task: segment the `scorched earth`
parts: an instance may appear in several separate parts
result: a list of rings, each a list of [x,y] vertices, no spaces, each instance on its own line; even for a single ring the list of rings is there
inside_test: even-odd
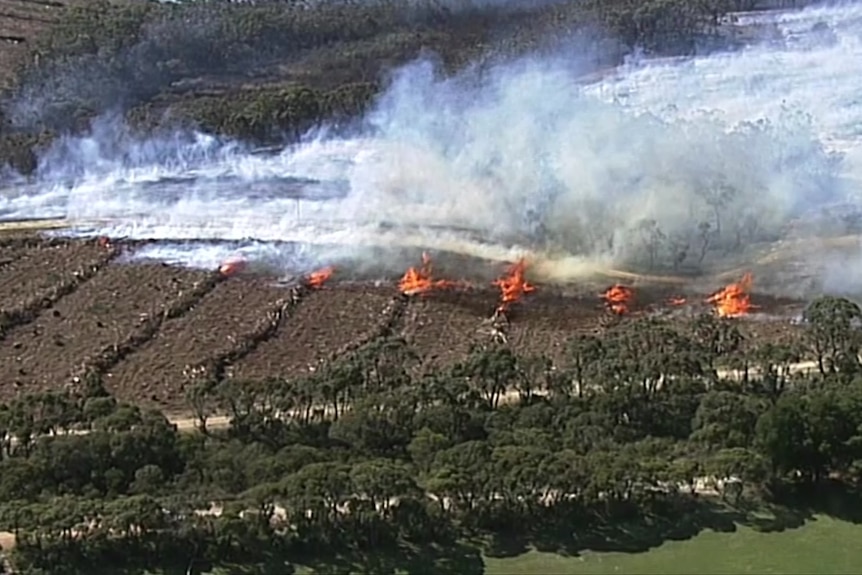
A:
[[[692,313],[710,305],[718,315],[736,316],[745,333],[758,338],[778,336],[796,328],[788,321],[753,319],[747,315],[756,308],[780,316],[799,310],[798,302],[780,301],[753,293],[750,275],[714,294],[682,294],[669,288],[611,285],[602,290],[562,290],[528,283],[523,261],[501,269],[498,281],[484,285],[434,276],[431,256],[388,283],[345,281],[336,270],[322,270],[292,285],[279,282],[279,278],[246,272],[239,266],[206,271],[155,263],[128,264],[119,256],[135,246],[105,241],[62,240],[25,236],[0,239],[0,402],[18,394],[75,386],[86,372],[98,372],[108,390],[120,399],[178,415],[189,412],[183,391],[194,369],[205,365],[220,377],[248,381],[272,378],[294,379],[313,372],[326,360],[386,336],[401,335],[427,365],[453,365],[468,353],[472,345],[497,340],[525,355],[546,355],[563,362],[568,338],[635,315]]]

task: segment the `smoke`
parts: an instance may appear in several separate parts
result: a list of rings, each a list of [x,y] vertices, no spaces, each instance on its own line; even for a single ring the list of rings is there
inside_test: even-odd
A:
[[[107,120],[86,138],[66,138],[43,157],[35,183],[0,201],[0,210],[16,216],[61,216],[87,223],[83,232],[168,240],[218,240],[242,243],[243,254],[277,260],[261,242],[290,242],[290,261],[308,268],[348,260],[361,267],[378,265],[380,247],[413,250],[429,248],[498,262],[528,256],[536,280],[569,282],[617,265],[655,273],[706,271],[750,262],[768,244],[804,227],[807,235],[846,229],[833,219],[814,221],[810,214],[841,201],[858,205],[854,184],[862,111],[857,101],[862,68],[862,8],[842,6],[781,16],[776,23],[787,39],[784,45],[760,45],[735,53],[684,60],[638,61],[590,84],[580,80],[595,55],[569,51],[502,62],[446,78],[429,59],[416,62],[394,73],[389,87],[365,119],[363,132],[352,137],[311,136],[305,141],[275,154],[256,154],[246,148],[201,135],[137,141]],[[186,245],[179,260],[193,264],[195,255]],[[201,252],[209,264],[214,252],[210,245]]]
[[[389,220],[475,228],[494,238],[531,238],[533,245],[544,240],[569,254],[628,262],[645,257],[659,259],[657,251],[675,242],[682,249],[693,244],[708,224],[711,241],[752,240],[773,235],[803,208],[833,200],[840,158],[820,144],[808,116],[785,109],[776,119],[730,125],[708,115],[678,121],[665,121],[647,112],[638,114],[585,95],[570,66],[557,62],[526,60],[492,69],[479,85],[464,85],[463,78],[439,79],[429,63],[414,64],[401,72],[370,118],[381,140],[389,145],[379,167],[363,178],[374,183],[366,189],[363,200],[368,209]]]

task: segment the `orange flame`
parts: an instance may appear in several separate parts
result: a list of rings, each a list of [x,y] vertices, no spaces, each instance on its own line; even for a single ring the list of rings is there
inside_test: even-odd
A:
[[[412,295],[425,293],[435,289],[446,288],[454,286],[454,282],[446,280],[432,280],[432,263],[429,255],[423,252],[422,257],[422,265],[418,269],[414,267],[410,267],[401,279],[399,283],[399,288],[402,293],[406,295]]]
[[[525,280],[526,263],[522,258],[507,270],[507,275],[494,281],[493,284],[501,289],[501,302],[497,309],[500,311],[506,311],[511,304],[520,300],[525,294],[534,292],[536,288]]]
[[[686,304],[687,302],[686,298],[678,296],[676,296],[668,299],[667,303],[672,306],[681,306]]]
[[[247,264],[245,260],[239,257],[235,257],[227,260],[220,265],[218,269],[219,274],[225,277],[230,277],[240,273],[246,268]]]
[[[721,317],[725,317],[729,318],[742,316],[748,313],[752,309],[754,309],[750,301],[749,292],[751,288],[753,280],[751,273],[746,273],[738,283],[731,284],[718,292],[709,297],[706,301],[715,305],[716,313]]]
[[[630,304],[634,294],[633,289],[626,286],[615,284],[608,289],[604,293],[600,295],[605,301],[609,309],[614,313],[621,315],[628,313]]]
[[[307,286],[314,289],[319,289],[333,274],[334,270],[331,266],[311,273],[306,278]]]

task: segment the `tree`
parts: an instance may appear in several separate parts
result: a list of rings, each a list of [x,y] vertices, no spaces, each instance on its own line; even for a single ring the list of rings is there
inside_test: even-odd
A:
[[[715,390],[707,393],[701,400],[693,421],[692,439],[704,443],[711,448],[748,448],[753,446],[758,418],[769,410],[769,404],[755,397],[731,391],[719,391]]]
[[[666,236],[655,220],[650,219],[646,219],[640,221],[637,227],[640,237],[648,258],[650,270],[654,268],[658,259],[660,251],[666,239]]]
[[[430,473],[425,481],[425,489],[438,500],[443,511],[450,507],[454,510],[468,512],[474,509],[478,502],[488,500],[490,486],[489,465],[491,453],[486,441],[467,441],[437,453]]]
[[[474,389],[483,399],[489,409],[496,409],[505,392],[518,377],[519,371],[517,358],[508,347],[496,345],[485,349],[474,348],[466,360],[456,367],[455,373],[469,382],[470,387]]]
[[[410,472],[403,464],[387,459],[374,459],[355,464],[351,467],[350,475],[352,483],[358,496],[366,498],[370,501],[372,508],[386,517],[390,515],[392,507],[397,505],[401,498],[410,497],[417,497],[420,493],[419,489]]]
[[[605,356],[605,352],[602,341],[598,337],[587,335],[579,335],[569,340],[567,344],[568,351],[566,368],[566,374],[571,376],[571,384],[575,386],[579,398],[583,398],[585,389],[592,383],[594,384],[600,372],[600,365]],[[569,391],[565,380],[561,379],[559,389],[567,396]]]
[[[738,447],[734,448],[721,449],[707,457],[704,470],[714,481],[723,499],[729,496],[734,499],[734,504],[739,504],[747,483],[760,483],[767,475],[766,463],[758,453],[749,449]]]
[[[350,477],[350,466],[342,463],[332,462],[323,462],[308,464],[295,473],[285,478],[283,485],[288,509],[288,515],[294,520],[302,522],[307,516],[312,523],[323,526],[336,524],[353,494],[353,487]]]
[[[722,229],[722,213],[726,206],[732,203],[734,199],[738,196],[739,192],[736,188],[726,183],[719,183],[715,185],[701,188],[699,192],[707,206],[713,211],[713,222],[716,237],[720,238]],[[704,233],[710,229],[705,227]]]
[[[814,480],[822,474],[824,461],[818,453],[806,423],[807,417],[805,401],[804,397],[797,395],[785,395],[780,398],[770,410],[761,415],[756,425],[757,446],[771,463],[773,478],[797,472],[809,480]]]
[[[824,296],[813,301],[803,312],[803,320],[806,324],[807,341],[815,356],[821,374],[844,372],[854,373],[860,370],[859,353],[862,337],[860,330],[862,323],[862,311],[858,305],[846,299],[829,296]]]

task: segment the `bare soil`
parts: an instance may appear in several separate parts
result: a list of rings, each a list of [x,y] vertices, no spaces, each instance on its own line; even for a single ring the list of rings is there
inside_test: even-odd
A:
[[[106,387],[120,399],[132,401],[145,399],[164,408],[175,410],[183,408],[183,396],[177,389],[184,381],[185,367],[201,364],[211,357],[229,351],[247,334],[253,331],[264,310],[289,292],[286,288],[274,284],[271,278],[246,278],[236,277],[219,284],[214,291],[185,315],[165,323],[155,338],[136,351],[106,376]]]
[[[419,354],[424,366],[437,367],[455,364],[469,353],[471,345],[490,340],[491,334],[491,327],[489,320],[497,304],[497,292],[488,289],[465,292],[439,292],[415,299],[408,307],[405,317],[405,324],[402,335]]]
[[[66,243],[55,245],[49,242],[31,247],[21,247],[16,243],[11,242],[0,247],[0,305],[0,310],[10,310],[29,300],[37,298],[46,293],[53,287],[69,279],[80,270],[88,265],[92,265],[105,258],[105,249],[94,243]]]
[[[38,36],[48,30],[68,6],[81,3],[81,0],[76,0],[59,2],[51,0],[0,0],[0,88],[10,82],[17,66],[27,55],[29,44],[36,40]]]
[[[162,313],[166,306],[194,284],[204,278],[205,274],[162,265],[136,265],[112,264],[69,296],[62,298],[57,304],[41,313],[35,321],[12,330],[0,344],[0,396],[60,387],[69,382],[75,368],[106,347],[120,344],[135,327],[151,316]]]
[[[395,289],[353,284],[335,285],[310,293],[283,323],[276,336],[262,343],[250,354],[238,362],[230,371],[230,375],[239,380],[254,380],[270,377],[300,377],[314,372],[321,363],[353,342],[364,339],[379,326],[392,296],[396,294]]]
[[[537,293],[522,305],[515,307],[509,315],[508,338],[509,343],[516,352],[528,356],[545,355],[557,361],[563,356],[568,339],[579,333],[587,333],[599,327],[602,320],[610,319],[611,315],[605,308],[601,299],[597,295],[591,298],[585,296],[567,297],[562,295]]]

